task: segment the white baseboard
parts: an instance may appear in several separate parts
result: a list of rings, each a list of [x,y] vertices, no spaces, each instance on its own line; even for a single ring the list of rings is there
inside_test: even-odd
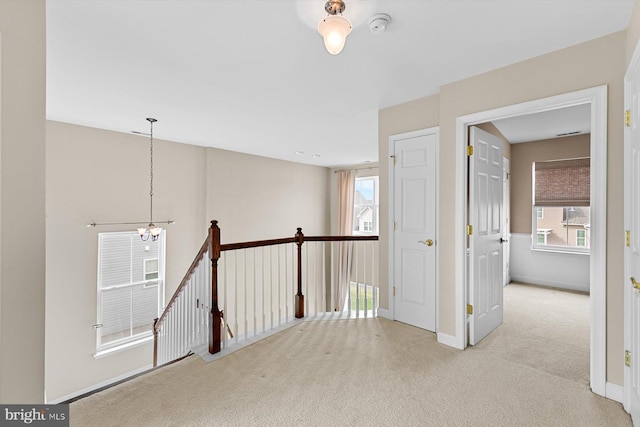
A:
[[[623,404],[624,396],[624,387],[610,382],[606,382],[605,391],[605,397],[612,400],[616,401]]]
[[[380,317],[390,320],[394,320],[392,316],[390,311],[386,309],[378,308],[377,312],[377,316]]]
[[[458,344],[457,342],[457,338],[454,336],[440,332],[437,332],[437,342],[457,349],[461,349]]]
[[[589,288],[582,285],[556,281],[550,280],[541,279],[536,277],[530,277],[518,275],[513,275],[510,281],[533,284],[541,286],[563,289],[575,291],[585,292],[589,293]]]
[[[141,368],[122,375],[120,375],[111,379],[74,392],[65,396],[47,401],[47,404],[57,404],[74,398],[112,384],[152,369],[154,365],[150,364]]]

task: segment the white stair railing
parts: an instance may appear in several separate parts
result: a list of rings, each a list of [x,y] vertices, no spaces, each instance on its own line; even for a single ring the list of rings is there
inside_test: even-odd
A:
[[[208,340],[208,330],[211,295],[211,266],[209,256],[209,239],[206,239],[196,258],[162,314],[154,323],[154,367],[180,358],[188,354],[191,348],[206,344]]]
[[[358,236],[325,236],[305,237],[299,227],[295,237],[229,244],[220,244],[220,230],[216,221],[212,221],[209,235],[161,316],[154,323],[154,366],[170,362],[186,355],[193,349],[208,344],[209,353],[216,353],[220,350],[286,325],[296,318],[363,318],[376,316],[379,301],[378,286],[378,238]]]

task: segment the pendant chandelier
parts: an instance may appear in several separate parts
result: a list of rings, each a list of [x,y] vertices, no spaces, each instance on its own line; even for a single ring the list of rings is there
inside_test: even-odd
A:
[[[150,219],[148,227],[144,228],[138,228],[137,231],[140,236],[141,240],[146,241],[150,239],[153,241],[156,241],[162,231],[162,228],[155,226],[153,222],[153,124],[158,121],[153,118],[148,118],[146,119],[150,124],[150,193],[149,191],[150,199]]]
[[[327,51],[333,55],[339,54],[345,46],[347,36],[352,31],[352,23],[345,17],[341,14],[345,10],[346,6],[343,0],[328,0],[325,5],[325,10],[329,15],[320,21],[318,25],[318,31],[323,37],[324,43]]]

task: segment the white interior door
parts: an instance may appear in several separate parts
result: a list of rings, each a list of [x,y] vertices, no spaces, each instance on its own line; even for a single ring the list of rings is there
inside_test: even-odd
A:
[[[469,343],[473,346],[500,325],[503,320],[503,237],[502,233],[503,223],[503,141],[499,138],[475,127],[470,127],[470,144],[473,148],[473,153],[469,158],[469,224],[472,228],[469,234],[470,260],[469,279],[469,297],[472,308],[469,319]]]
[[[393,171],[393,206],[394,230],[393,234],[395,295],[394,302],[394,318],[399,321],[435,332],[436,326],[436,254],[437,250],[436,231],[436,208],[437,204],[436,187],[438,154],[437,150],[438,133],[432,131],[427,133],[413,133],[393,141],[394,166]]]
[[[626,109],[630,112],[630,122],[625,131],[625,164],[624,168],[625,184],[625,194],[624,199],[626,240],[625,245],[625,279],[624,283],[625,311],[625,342],[627,367],[625,371],[625,406],[632,416],[634,424],[640,423],[640,253],[640,64],[628,74],[625,84]]]

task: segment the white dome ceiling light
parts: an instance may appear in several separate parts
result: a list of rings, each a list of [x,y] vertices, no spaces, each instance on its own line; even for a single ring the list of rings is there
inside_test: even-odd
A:
[[[334,55],[339,54],[345,46],[347,35],[352,31],[352,23],[345,17],[342,14],[346,7],[344,1],[340,0],[328,0],[325,5],[325,9],[329,15],[318,23],[318,31],[323,37],[325,46],[328,52]]]

